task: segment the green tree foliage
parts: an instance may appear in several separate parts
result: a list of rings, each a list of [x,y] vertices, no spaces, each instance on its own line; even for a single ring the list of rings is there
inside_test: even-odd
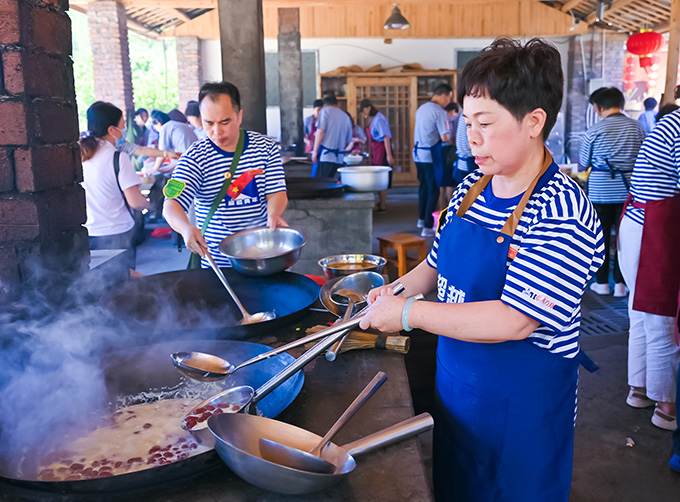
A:
[[[154,40],[129,32],[128,39],[135,107],[145,107],[150,111],[156,108],[166,112],[178,106],[178,84],[176,46],[175,39]],[[87,126],[86,111],[95,100],[93,69],[93,61],[87,16],[81,13],[69,11],[72,22],[74,74],[80,129],[85,130]]]

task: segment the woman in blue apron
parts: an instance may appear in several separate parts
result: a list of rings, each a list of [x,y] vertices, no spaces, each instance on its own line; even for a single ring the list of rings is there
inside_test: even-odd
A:
[[[470,175],[455,191],[427,260],[398,280],[406,287],[402,296],[394,297],[386,286],[370,292],[371,309],[361,323],[361,329],[371,327],[384,331],[417,328],[440,335],[437,353],[434,454],[434,488],[437,501],[567,501],[570,490],[578,364],[584,357],[578,346],[580,300],[586,285],[603,261],[603,242],[600,226],[591,203],[575,183],[560,171],[543,145],[561,105],[563,80],[558,50],[537,38],[523,46],[512,40],[500,38],[467,65],[461,76],[458,100],[463,103],[470,144],[480,170]],[[408,296],[437,290],[437,302],[416,301]]]

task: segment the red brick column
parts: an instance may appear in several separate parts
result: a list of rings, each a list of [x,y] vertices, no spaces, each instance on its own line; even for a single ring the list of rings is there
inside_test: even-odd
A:
[[[124,6],[116,1],[105,0],[88,3],[88,19],[91,45],[93,56],[93,65],[95,92],[95,99],[110,102],[125,111],[134,110],[134,103],[129,54],[127,19]]]
[[[182,112],[186,107],[187,102],[191,100],[197,100],[199,91],[203,81],[202,75],[201,42],[198,37],[184,36],[176,38],[179,92],[179,108]]]
[[[86,230],[82,226],[86,219],[84,191],[79,184],[82,174],[77,143],[78,125],[71,59],[71,28],[67,0],[0,0],[0,300],[16,296],[26,287],[44,286],[48,292],[64,291],[70,281],[66,278],[86,271],[89,261],[89,249]]]

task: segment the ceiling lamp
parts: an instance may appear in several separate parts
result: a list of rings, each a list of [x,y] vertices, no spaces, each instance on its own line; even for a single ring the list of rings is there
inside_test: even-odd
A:
[[[410,27],[408,20],[403,16],[397,4],[395,3],[391,14],[384,24],[384,29],[406,29]]]
[[[661,34],[648,30],[641,30],[640,32],[631,36],[627,41],[627,50],[633,54],[640,56],[640,66],[647,71],[653,63],[652,59],[650,55],[659,50],[663,42],[663,37]]]

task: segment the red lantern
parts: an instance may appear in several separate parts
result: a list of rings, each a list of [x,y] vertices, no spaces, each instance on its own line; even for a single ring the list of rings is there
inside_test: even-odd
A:
[[[627,40],[627,50],[632,53],[640,56],[640,67],[644,68],[646,71],[652,66],[653,61],[650,55],[658,50],[661,46],[663,42],[663,36],[659,33],[648,30],[641,30],[641,32],[633,35]]]

